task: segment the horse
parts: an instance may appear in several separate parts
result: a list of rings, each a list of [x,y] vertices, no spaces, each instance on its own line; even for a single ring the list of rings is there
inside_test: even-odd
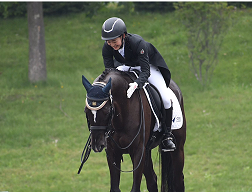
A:
[[[92,84],[82,75],[82,82],[87,92],[85,112],[91,137],[91,147],[94,152],[101,152],[105,147],[110,174],[110,192],[121,192],[119,187],[121,170],[121,162],[124,154],[129,154],[133,165],[133,182],[131,192],[140,192],[140,187],[143,174],[146,179],[147,188],[149,192],[158,192],[157,180],[157,176],[154,170],[150,150],[161,144],[161,136],[153,143],[151,148],[147,147],[149,141],[156,121],[152,112],[146,96],[143,89],[137,89],[129,100],[126,96],[129,83],[134,82],[134,77],[128,73],[113,69],[105,69],[102,74],[97,77]],[[186,138],[186,122],[183,101],[183,97],[181,91],[175,82],[172,79],[169,86],[175,94],[181,106],[184,123],[180,129],[173,130],[173,134],[176,142],[176,150],[172,152],[163,152],[159,149],[161,169],[161,192],[185,192],[183,169],[184,165],[184,145]]]

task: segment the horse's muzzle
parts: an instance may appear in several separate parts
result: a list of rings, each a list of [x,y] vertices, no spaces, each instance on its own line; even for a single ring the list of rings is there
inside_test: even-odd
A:
[[[105,126],[92,126],[90,127],[91,133],[91,145],[94,152],[101,152],[106,146],[106,141],[105,136],[107,127]],[[97,129],[98,127],[102,129]],[[93,128],[97,127],[96,128],[96,129]],[[102,127],[104,128],[101,128]]]
[[[97,153],[102,152],[102,151],[105,147],[105,145],[98,145],[100,146],[95,145],[93,149],[95,153],[96,152]]]

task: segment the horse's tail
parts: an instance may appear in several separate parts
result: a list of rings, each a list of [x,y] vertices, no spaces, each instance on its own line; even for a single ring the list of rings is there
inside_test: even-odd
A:
[[[173,169],[171,156],[170,152],[164,152],[161,150],[161,146],[159,146],[159,148],[161,156],[161,188],[161,192],[172,192],[174,191],[173,182]]]

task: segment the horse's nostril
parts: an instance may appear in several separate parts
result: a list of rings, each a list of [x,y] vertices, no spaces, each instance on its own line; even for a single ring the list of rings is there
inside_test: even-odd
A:
[[[104,145],[100,145],[97,152],[101,152],[103,150],[105,146]]]
[[[92,146],[92,148],[95,153],[98,152],[99,152],[99,151],[96,146]]]
[[[101,146],[97,146],[93,147],[93,150],[95,153],[100,152],[104,149],[105,145],[99,145]]]

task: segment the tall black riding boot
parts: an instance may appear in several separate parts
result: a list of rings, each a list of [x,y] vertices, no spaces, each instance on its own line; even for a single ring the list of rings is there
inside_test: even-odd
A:
[[[170,108],[165,110],[166,115],[165,120],[166,127],[164,131],[164,134],[162,142],[162,151],[166,152],[169,151],[173,151],[177,148],[176,147],[173,141],[173,136],[171,131],[172,119],[172,115],[173,107]]]

